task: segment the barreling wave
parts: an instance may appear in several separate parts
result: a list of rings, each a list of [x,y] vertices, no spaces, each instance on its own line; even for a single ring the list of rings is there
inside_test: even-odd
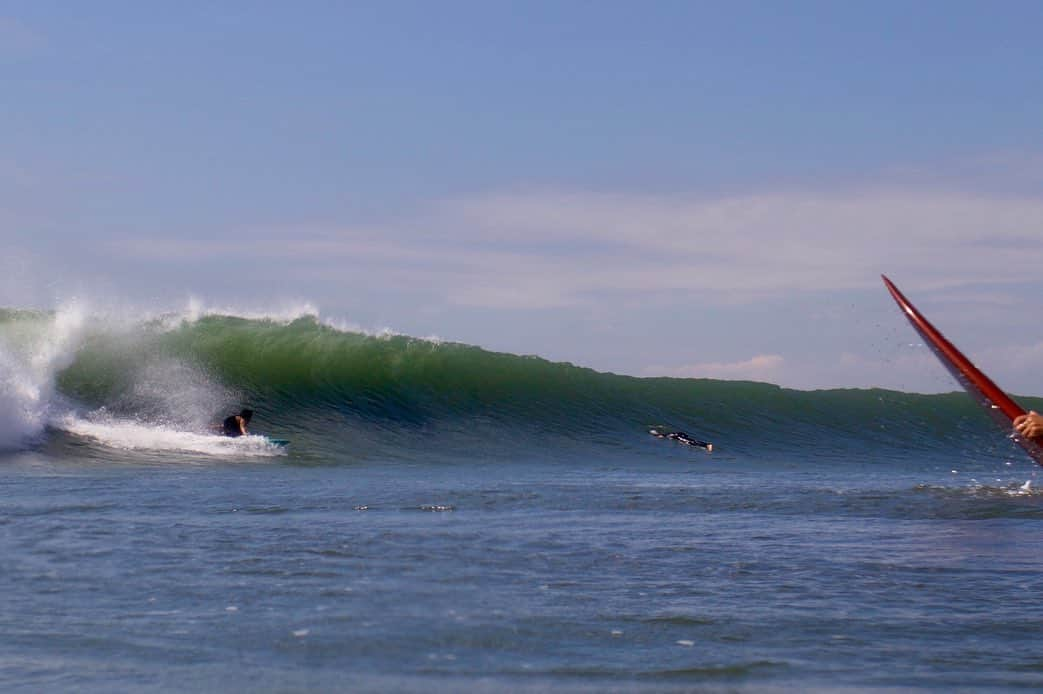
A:
[[[738,452],[804,450],[836,452],[874,450],[886,458],[887,451],[995,449],[1007,445],[964,394],[920,395],[880,390],[795,391],[763,383],[621,376],[534,357],[492,352],[474,346],[391,334],[376,335],[335,328],[308,314],[278,320],[217,315],[162,317],[130,324],[91,320],[76,311],[41,312],[0,311],[0,399],[6,412],[0,424],[0,443],[9,446],[39,438],[47,425],[75,431],[67,422],[122,422],[201,435],[224,415],[246,404],[258,412],[252,428],[310,443],[315,450],[349,448],[359,454],[430,453],[442,446],[473,446],[492,453],[535,438],[541,446],[597,445],[630,447],[648,444],[647,427],[653,423],[684,430],[714,442],[718,449]]]

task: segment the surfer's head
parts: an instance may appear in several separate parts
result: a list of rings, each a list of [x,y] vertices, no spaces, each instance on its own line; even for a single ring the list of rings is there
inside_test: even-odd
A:
[[[243,418],[248,424],[252,418],[253,414],[253,410],[249,409],[244,409],[240,412],[239,416]]]

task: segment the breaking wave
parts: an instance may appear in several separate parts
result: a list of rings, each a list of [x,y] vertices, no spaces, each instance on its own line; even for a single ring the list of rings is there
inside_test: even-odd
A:
[[[730,451],[862,451],[871,446],[885,458],[889,451],[953,452],[991,450],[1006,456],[1012,447],[964,394],[920,395],[881,390],[796,391],[763,383],[621,376],[533,357],[493,352],[469,345],[325,324],[309,306],[275,315],[234,315],[193,307],[186,313],[127,321],[91,317],[74,305],[54,312],[0,310],[0,447],[34,446],[52,429],[95,439],[115,447],[173,449],[218,454],[236,449],[212,433],[213,422],[247,404],[257,411],[253,429],[309,441],[317,448],[349,448],[361,455],[431,452],[441,446],[474,446],[477,451],[509,448],[514,442],[536,438],[540,446],[631,446],[646,440],[651,423],[687,430]],[[1039,408],[1041,402],[1026,399],[1024,404]]]

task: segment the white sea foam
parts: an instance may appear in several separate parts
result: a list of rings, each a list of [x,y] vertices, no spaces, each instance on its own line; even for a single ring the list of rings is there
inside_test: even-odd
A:
[[[227,413],[236,407],[238,399],[231,390],[214,379],[201,367],[167,355],[150,354],[137,364],[126,368],[131,386],[110,404],[121,413],[133,413],[133,418],[163,425],[179,430],[203,431],[218,413]]]
[[[4,349],[0,347],[0,449],[19,446],[42,430],[43,417],[40,408],[39,388],[27,377],[16,359]]]
[[[268,321],[280,324],[288,324],[303,318],[319,319],[319,308],[309,302],[290,302],[276,308],[260,309],[246,307],[220,306],[208,305],[200,299],[194,297],[189,299],[185,308],[180,311],[164,314],[161,319],[168,328],[175,328],[184,322],[193,323],[207,317],[224,316],[259,321]]]
[[[369,327],[344,318],[323,315],[318,306],[310,301],[288,301],[274,307],[260,308],[247,305],[211,304],[197,297],[190,297],[183,307],[171,310],[123,309],[117,310],[111,309],[100,315],[91,316],[92,320],[113,327],[131,328],[150,323],[166,331],[175,330],[186,324],[190,325],[208,317],[225,317],[287,325],[301,319],[308,318],[323,326],[342,333],[359,334],[380,339],[389,339],[408,335],[389,326],[381,327]],[[431,335],[414,338],[438,345],[446,341],[441,336]]]
[[[337,318],[323,317],[318,319],[321,325],[339,332],[361,334],[382,339],[389,339],[395,337],[402,336],[403,334],[389,327],[374,329],[367,328],[356,323]]]
[[[285,324],[307,317],[332,330],[388,339],[403,335],[390,328],[370,329],[348,321],[321,316],[318,307],[309,302],[291,302],[265,310],[210,304],[192,298],[181,310],[170,312],[139,310],[125,306],[87,307],[83,301],[73,301],[50,314],[39,314],[31,319],[7,321],[0,331],[0,449],[20,448],[40,442],[47,426],[65,429],[114,447],[141,450],[178,450],[218,455],[275,454],[259,436],[238,441],[200,433],[214,417],[238,407],[243,396],[210,375],[204,367],[157,349],[156,331],[166,332],[214,315]],[[84,416],[82,407],[71,403],[56,389],[57,376],[73,363],[84,344],[106,356],[108,366],[121,372],[119,376],[126,384],[106,402],[106,408]],[[440,337],[421,338],[438,345]]]
[[[172,427],[117,419],[103,418],[97,421],[68,414],[52,420],[52,426],[116,449],[140,451],[197,453],[212,456],[243,457],[250,456],[275,456],[285,454],[285,449],[271,443],[263,436],[251,435],[234,438],[182,430]]]
[[[303,318],[309,318],[326,327],[338,332],[360,334],[377,338],[386,339],[406,335],[390,327],[370,328],[342,318],[323,316],[317,306],[309,301],[289,302],[279,307],[262,309],[228,305],[209,305],[200,299],[194,297],[189,299],[186,306],[180,310],[151,316],[150,320],[158,321],[165,329],[173,330],[185,323],[191,324],[208,317],[227,317],[258,321],[263,321],[286,325]],[[442,342],[441,338],[433,335],[421,339],[437,344]]]
[[[411,337],[407,333],[400,332],[390,327],[385,327],[377,329],[368,328],[356,323],[337,318],[321,317],[317,319],[320,324],[337,332],[359,334],[385,340],[397,337]],[[442,345],[445,341],[441,336],[432,334],[427,336],[419,337],[412,337],[411,339],[424,341],[436,345]]]
[[[55,384],[57,374],[72,362],[81,342],[86,313],[82,306],[74,303],[55,312],[49,320],[23,323],[11,327],[0,334],[0,448],[15,448],[23,446],[39,437],[56,407]]]

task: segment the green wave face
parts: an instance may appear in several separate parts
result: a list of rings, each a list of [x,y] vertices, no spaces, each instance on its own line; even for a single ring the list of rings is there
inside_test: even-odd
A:
[[[382,337],[337,330],[307,316],[289,323],[215,316],[170,325],[161,320],[119,328],[84,325],[71,359],[55,374],[56,396],[81,409],[200,430],[245,405],[257,411],[253,427],[277,437],[308,440],[317,450],[351,450],[386,455],[407,450],[419,455],[445,447],[504,452],[521,447],[551,449],[564,446],[629,447],[648,445],[647,428],[653,424],[684,430],[716,444],[717,450],[811,452],[937,450],[1002,445],[1002,438],[963,393],[927,396],[879,390],[794,391],[762,383],[620,376],[538,358],[491,352],[472,346],[396,336]],[[0,312],[0,328],[9,341],[53,320],[51,313]]]

